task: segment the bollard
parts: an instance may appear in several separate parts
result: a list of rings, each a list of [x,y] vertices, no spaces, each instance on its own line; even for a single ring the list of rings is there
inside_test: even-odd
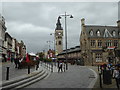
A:
[[[99,70],[99,64],[98,66],[98,72]]]
[[[9,68],[11,67],[7,67],[6,78],[6,80],[9,80]]]
[[[30,74],[30,66],[28,64],[28,74]]]
[[[102,82],[101,73],[99,73],[100,84],[100,88],[102,88]]]
[[[51,72],[53,72],[53,63],[51,63]]]

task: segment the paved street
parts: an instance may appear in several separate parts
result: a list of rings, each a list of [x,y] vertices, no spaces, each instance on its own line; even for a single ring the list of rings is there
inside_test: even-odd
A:
[[[94,82],[95,78],[90,78],[88,77],[94,76],[94,72],[88,68],[83,66],[71,65],[69,65],[69,70],[65,72],[61,73],[59,73],[55,72],[51,74],[48,78],[42,80],[31,85],[26,87],[27,88],[89,88],[94,86],[90,86],[90,85],[94,84],[95,80]]]
[[[3,82],[6,78],[6,69],[7,71],[6,67],[10,67],[9,79],[10,79],[21,76],[22,75],[27,74],[27,69],[19,69],[15,68],[15,64],[10,62],[6,62],[8,63],[5,63],[1,65],[0,66],[1,68],[2,66],[2,80]],[[35,70],[34,66],[32,69],[31,67],[31,72]]]

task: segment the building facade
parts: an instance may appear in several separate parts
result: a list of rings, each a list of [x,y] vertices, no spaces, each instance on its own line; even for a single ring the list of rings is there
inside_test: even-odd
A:
[[[77,47],[73,47],[67,50],[68,51],[67,54],[68,58],[68,62],[78,61],[78,59],[81,63],[79,64],[83,65],[83,63],[84,65],[83,60],[81,56],[81,53],[80,46],[75,46]],[[59,54],[58,55],[58,60],[67,60],[65,58],[66,54],[66,50],[62,50],[64,51]]]
[[[11,35],[7,32],[5,34],[5,39],[7,52],[7,60],[11,60],[12,54],[12,39]]]
[[[84,61],[84,64],[87,65],[96,65],[104,63],[112,63],[114,64],[118,62],[120,60],[118,59],[120,58],[116,57],[116,53],[114,53],[118,50],[119,52],[120,46],[120,21],[117,22],[117,26],[108,26],[92,25],[85,25],[85,19],[83,19],[85,18],[81,19],[81,28],[80,41],[81,51],[81,55]]]
[[[6,29],[7,29],[5,25],[5,21],[4,17],[0,15],[0,62],[1,62],[3,58],[2,58],[5,54],[6,56],[6,50],[4,46],[4,45],[5,41],[4,43],[5,39],[5,33]]]
[[[55,31],[55,38],[56,44],[55,43],[56,48],[56,51],[58,54],[62,52],[63,50],[63,28],[61,26],[60,19],[58,18]]]
[[[20,55],[19,53],[20,57],[25,57],[26,55],[26,47],[23,41],[21,39],[21,42],[19,44],[19,51]]]

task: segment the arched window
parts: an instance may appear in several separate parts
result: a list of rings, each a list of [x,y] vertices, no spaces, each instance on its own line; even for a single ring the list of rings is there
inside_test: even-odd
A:
[[[115,29],[112,33],[112,34],[115,38],[116,34]]]
[[[92,28],[89,34],[92,36],[93,36],[93,31]]]
[[[97,34],[97,36],[100,36],[100,31],[98,29]]]
[[[59,45],[61,45],[61,41],[59,41]]]

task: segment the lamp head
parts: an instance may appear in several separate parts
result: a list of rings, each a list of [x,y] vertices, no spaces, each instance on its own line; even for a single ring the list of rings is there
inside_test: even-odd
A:
[[[71,18],[73,18],[72,14],[70,17]]]

